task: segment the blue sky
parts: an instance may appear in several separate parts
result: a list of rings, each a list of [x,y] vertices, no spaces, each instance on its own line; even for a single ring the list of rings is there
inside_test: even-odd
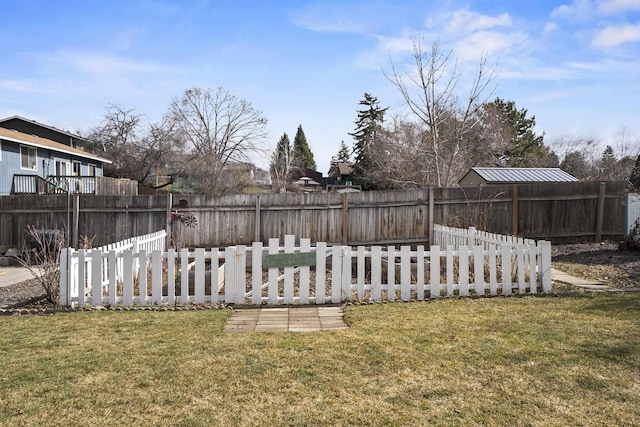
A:
[[[163,1],[159,0],[69,1],[25,0],[4,4],[0,38],[0,117],[19,115],[81,134],[100,122],[109,103],[135,109],[152,121],[160,118],[173,100],[190,87],[225,88],[238,97],[246,99],[268,119],[269,140],[264,142],[271,150],[284,131],[293,139],[298,125],[302,125],[320,171],[327,173],[330,159],[338,150],[341,139],[352,146],[351,133],[362,96],[366,91],[378,97],[382,107],[390,107],[388,116],[405,112],[398,91],[385,78],[381,70],[388,69],[391,60],[400,66],[409,56],[412,40],[419,35],[427,47],[436,39],[444,49],[452,49],[465,76],[472,76],[480,56],[485,53],[496,74],[494,95],[512,101],[536,117],[538,132],[545,132],[546,144],[561,138],[590,138],[613,145],[621,127],[634,142],[640,137],[640,0],[490,1],[430,1],[408,0],[378,1],[287,1]],[[256,160],[263,168],[269,160]]]

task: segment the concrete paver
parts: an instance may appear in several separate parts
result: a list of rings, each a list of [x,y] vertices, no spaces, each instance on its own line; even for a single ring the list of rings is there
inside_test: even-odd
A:
[[[249,308],[235,309],[225,325],[224,332],[229,333],[264,332],[306,332],[335,329],[346,329],[347,325],[344,320],[342,307],[335,306],[305,307]]]

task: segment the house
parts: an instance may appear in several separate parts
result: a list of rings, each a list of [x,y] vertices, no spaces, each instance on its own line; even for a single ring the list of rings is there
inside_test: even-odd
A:
[[[96,177],[102,177],[104,165],[112,162],[72,146],[73,140],[65,144],[43,137],[25,133],[16,130],[0,127],[0,195],[19,194],[43,194],[64,192],[68,189],[79,192],[92,193],[96,192]]]
[[[15,115],[7,118],[0,119],[0,127],[7,129],[13,130],[30,135],[36,135],[71,147],[78,148],[85,146],[89,141],[82,137],[65,130],[60,129]]]
[[[578,182],[578,179],[558,168],[515,168],[493,167],[473,167],[457,182],[461,186],[472,186],[484,184],[516,184],[539,183]]]

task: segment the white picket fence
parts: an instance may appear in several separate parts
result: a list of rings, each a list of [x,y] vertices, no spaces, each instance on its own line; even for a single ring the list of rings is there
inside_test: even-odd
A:
[[[309,239],[301,238],[297,247],[294,236],[286,236],[282,247],[278,239],[270,239],[267,246],[257,241],[251,246],[235,246],[219,249],[148,250],[144,248],[106,251],[69,249],[62,255],[61,278],[61,302],[66,305],[159,305],[219,303],[230,304],[309,304],[340,303],[353,300],[370,301],[420,300],[448,296],[525,294],[551,291],[551,259],[549,242],[506,243],[469,246],[449,244],[445,248],[435,245],[429,248],[404,246],[400,248],[376,246],[370,247],[329,246],[319,241],[313,248]]]
[[[159,250],[165,250],[167,233],[165,229],[159,231],[86,250],[65,250],[61,255],[61,277],[60,298],[61,302],[67,301],[67,306],[72,294],[78,297],[78,301],[82,300],[78,292],[80,280],[84,280],[84,285],[90,284],[92,279],[98,277],[97,272],[90,278],[86,279],[86,272],[100,270],[100,282],[101,286],[107,287],[109,282],[108,278],[112,277],[116,283],[123,281],[125,270],[130,267],[137,275],[140,269],[139,257],[134,259],[132,265],[129,267],[122,255],[126,250],[132,253],[138,253],[142,251],[146,253]],[[94,254],[100,254],[100,261],[94,261]],[[113,254],[105,257],[104,254]]]

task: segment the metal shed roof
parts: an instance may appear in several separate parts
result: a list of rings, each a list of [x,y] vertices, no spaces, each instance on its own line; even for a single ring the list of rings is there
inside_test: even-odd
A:
[[[578,182],[579,180],[573,176],[558,168],[508,168],[486,167],[475,167],[470,170],[475,172],[488,183],[510,183],[543,182]]]

